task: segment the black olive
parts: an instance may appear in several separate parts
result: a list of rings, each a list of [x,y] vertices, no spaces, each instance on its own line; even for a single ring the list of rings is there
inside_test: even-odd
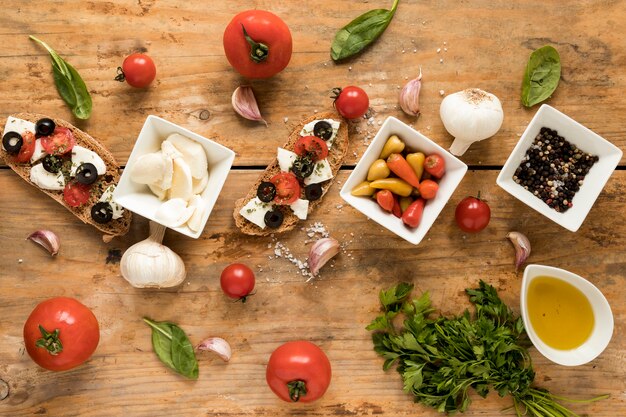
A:
[[[91,218],[98,223],[102,224],[107,223],[112,220],[113,215],[113,211],[110,203],[106,202],[97,202],[91,209]]]
[[[43,168],[47,171],[51,173],[58,173],[61,169],[63,164],[63,160],[61,157],[53,155],[46,155],[42,161]]]
[[[76,178],[79,183],[87,185],[93,184],[98,178],[97,169],[94,164],[88,163],[84,163],[79,165],[76,171]]]
[[[273,210],[268,212],[267,212],[264,217],[265,224],[269,227],[274,229],[279,227],[283,223],[284,217],[283,213],[279,210]]]
[[[314,168],[314,164],[310,157],[298,157],[294,162],[291,168],[291,170],[295,175],[298,179],[303,179],[310,176],[313,172]]]
[[[12,131],[7,133],[3,136],[3,141],[2,141],[4,149],[10,154],[18,154],[22,147],[23,143],[23,139],[21,135],[16,132]]]
[[[264,181],[259,186],[257,190],[257,196],[261,201],[266,203],[270,202],[275,199],[276,193],[276,188],[274,184],[270,182]]]
[[[37,136],[47,136],[51,135],[54,131],[56,127],[55,122],[48,118],[42,118],[37,121],[35,127]]]
[[[314,201],[319,199],[322,197],[323,189],[322,191],[322,186],[319,184],[311,184],[305,187],[305,195],[306,199],[310,201]]]
[[[314,136],[315,136],[324,140],[328,140],[332,137],[333,133],[332,125],[328,122],[324,121],[318,121],[314,126]]]

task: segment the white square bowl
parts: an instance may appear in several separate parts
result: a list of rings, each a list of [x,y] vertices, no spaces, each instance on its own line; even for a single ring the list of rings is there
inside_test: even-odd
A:
[[[137,183],[131,180],[130,175],[131,169],[138,158],[148,153],[156,152],[161,149],[161,144],[170,134],[177,133],[182,135],[201,144],[207,155],[209,170],[209,181],[201,196],[205,204],[203,216],[200,229],[195,232],[185,225],[171,229],[193,238],[197,238],[201,235],[227,177],[235,157],[235,152],[213,141],[156,116],[149,115],[144,123],[113,196],[114,201],[131,211],[158,223],[155,217],[156,211],[163,202],[151,192],[147,185]]]
[[[568,230],[575,232],[579,229],[604,186],[617,166],[622,157],[622,151],[614,145],[579,123],[552,107],[544,104],[534,116],[504,165],[496,181],[498,185],[510,194],[527,205]],[[595,163],[585,177],[582,185],[572,200],[572,207],[564,212],[558,212],[551,208],[538,197],[513,180],[513,175],[542,127],[547,127],[558,132],[561,136],[584,152],[598,156],[599,160]]]
[[[467,165],[431,140],[394,117],[388,117],[380,129],[340,191],[340,196],[349,204],[369,218],[411,243],[416,245],[420,243],[459,184],[467,171]],[[420,224],[415,228],[409,228],[401,220],[390,213],[383,211],[375,200],[367,197],[351,195],[351,190],[357,185],[366,179],[369,168],[374,161],[378,159],[383,147],[390,136],[396,134],[406,145],[408,149],[425,153],[427,155],[435,153],[441,155],[445,161],[446,172],[439,182],[439,189],[435,198],[426,202]]]

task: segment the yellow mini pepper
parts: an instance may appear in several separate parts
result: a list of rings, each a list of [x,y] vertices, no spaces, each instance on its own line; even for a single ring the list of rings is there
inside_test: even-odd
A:
[[[390,191],[397,195],[402,197],[406,197],[410,195],[413,189],[411,185],[404,181],[398,178],[386,178],[371,182],[369,185],[371,188],[380,189],[385,189]]]
[[[424,170],[425,153],[418,152],[416,153],[411,153],[406,156],[406,160],[412,168],[420,181]]]

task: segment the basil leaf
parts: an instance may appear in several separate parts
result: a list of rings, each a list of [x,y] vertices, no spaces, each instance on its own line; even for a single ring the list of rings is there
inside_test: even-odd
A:
[[[44,42],[31,35],[30,38],[44,47],[50,53],[52,64],[54,81],[59,93],[62,98],[71,109],[74,115],[80,119],[88,119],[92,111],[92,100],[87,88],[82,78],[73,66],[66,62],[51,48]]]
[[[193,347],[183,330],[175,324],[168,322],[156,322],[144,317],[144,321],[152,328],[152,344],[156,355],[163,363],[180,374],[191,379],[198,379],[198,365]]]
[[[172,325],[169,323],[159,323],[155,325],[161,330],[153,331],[152,334],[152,343],[154,351],[158,358],[165,364],[175,371],[176,369],[171,357],[172,343],[171,339],[172,329]]]
[[[377,9],[369,11],[353,20],[347,25],[338,31],[331,46],[331,58],[335,61],[342,60],[357,54],[381,36],[390,23],[396,11],[399,0],[395,0],[391,10],[383,9]]]
[[[557,87],[560,79],[561,71],[560,57],[557,51],[554,47],[548,45],[536,50],[531,54],[528,62],[526,68],[522,85],[521,101],[524,106],[531,107],[545,100],[550,97]]]

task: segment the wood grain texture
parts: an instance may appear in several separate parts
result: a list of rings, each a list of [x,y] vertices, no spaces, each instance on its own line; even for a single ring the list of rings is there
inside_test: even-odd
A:
[[[436,412],[412,403],[395,372],[382,372],[382,360],[374,354],[366,326],[378,312],[377,292],[403,279],[414,282],[418,291],[431,291],[433,302],[444,314],[457,314],[469,305],[462,291],[482,278],[495,285],[505,301],[517,311],[521,276],[514,275],[513,248],[504,237],[509,230],[525,231],[533,244],[532,262],[562,267],[587,277],[602,290],[612,305],[616,328],[606,352],[589,364],[572,369],[552,364],[532,349],[538,384],[558,394],[580,399],[607,392],[612,398],[592,405],[572,405],[573,410],[595,416],[626,415],[626,326],[626,265],[623,254],[626,247],[624,215],[626,172],[620,170],[613,175],[579,232],[572,234],[522,205],[495,186],[496,171],[470,171],[421,245],[415,247],[396,237],[341,202],[338,183],[332,187],[324,203],[303,226],[320,220],[345,246],[331,267],[325,267],[319,280],[307,284],[294,266],[282,258],[274,259],[273,238],[247,238],[237,232],[231,214],[234,202],[256,178],[258,171],[232,171],[202,237],[194,241],[168,230],[164,242],[181,255],[188,269],[188,278],[180,288],[158,291],[132,289],[119,274],[119,265],[105,263],[110,249],[124,250],[147,234],[147,223],[137,216],[128,235],[105,246],[96,230],[77,222],[75,218],[6,169],[0,170],[0,219],[1,259],[0,284],[0,378],[8,382],[12,393],[0,403],[0,415],[18,417],[35,415],[64,416],[258,415],[262,416],[291,415],[324,416],[338,415],[437,416]],[[51,373],[38,368],[25,353],[21,333],[24,320],[39,301],[55,295],[74,296],[93,309],[101,324],[101,343],[90,362],[69,372]],[[265,385],[264,372],[270,353],[282,342],[301,338],[316,342],[326,351],[333,365],[333,381],[325,397],[312,405],[289,405],[278,400]],[[208,336],[222,336],[232,344],[234,356],[228,365],[207,352],[199,353],[200,377],[196,382],[187,381],[167,370],[151,351],[149,328],[141,320],[142,316],[179,323],[195,344]],[[465,235],[454,225],[453,214],[457,201],[481,188],[492,209],[492,222],[481,234]],[[235,303],[221,295],[219,275],[224,266],[235,261],[243,261],[255,268],[258,292],[245,304]],[[55,259],[24,237],[35,229],[46,227],[60,234],[62,249]],[[510,402],[493,394],[485,400],[475,397],[467,416],[497,416]],[[296,257],[304,258],[308,251],[306,232],[295,230],[279,238]],[[344,182],[349,172],[342,171],[337,182]]]
[[[340,65],[330,61],[329,50],[335,31],[361,13],[374,7],[389,7],[390,1],[257,1],[99,0],[33,1],[5,0],[0,18],[0,116],[18,112],[38,112],[72,120],[70,114],[53,87],[49,59],[44,50],[27,39],[29,34],[38,34],[81,72],[93,96],[94,111],[90,120],[77,125],[105,143],[124,164],[147,114],[156,114],[201,134],[219,133],[238,155],[236,165],[261,165],[273,160],[275,147],[283,143],[295,123],[315,112],[331,108],[329,93],[332,87],[356,84],[367,89],[375,115],[371,126],[364,119],[353,123],[354,140],[346,163],[355,163],[385,117],[396,115],[447,148],[452,140],[439,119],[440,89],[447,94],[470,87],[480,87],[496,94],[503,103],[506,121],[496,137],[473,146],[463,159],[471,165],[501,165],[538,108],[524,109],[519,100],[523,72],[531,50],[550,43],[560,51],[563,67],[561,83],[549,103],[622,148],[626,145],[626,129],[622,115],[626,113],[624,68],[626,64],[625,0],[569,2],[566,8],[559,1],[518,1],[492,0],[464,1],[401,1],[398,12],[384,35],[365,53]],[[235,12],[250,8],[272,9],[291,27],[295,49],[289,67],[275,79],[252,82],[269,127],[242,120],[231,110],[230,95],[237,85],[245,82],[230,67],[223,53],[221,33]],[[112,80],[125,55],[137,50],[147,51],[157,63],[157,81],[148,91],[136,90]],[[416,122],[396,109],[399,87],[417,74],[421,65],[424,75],[421,102],[422,115]],[[210,115],[207,121],[199,118],[205,109]],[[254,145],[256,152],[246,152]]]

